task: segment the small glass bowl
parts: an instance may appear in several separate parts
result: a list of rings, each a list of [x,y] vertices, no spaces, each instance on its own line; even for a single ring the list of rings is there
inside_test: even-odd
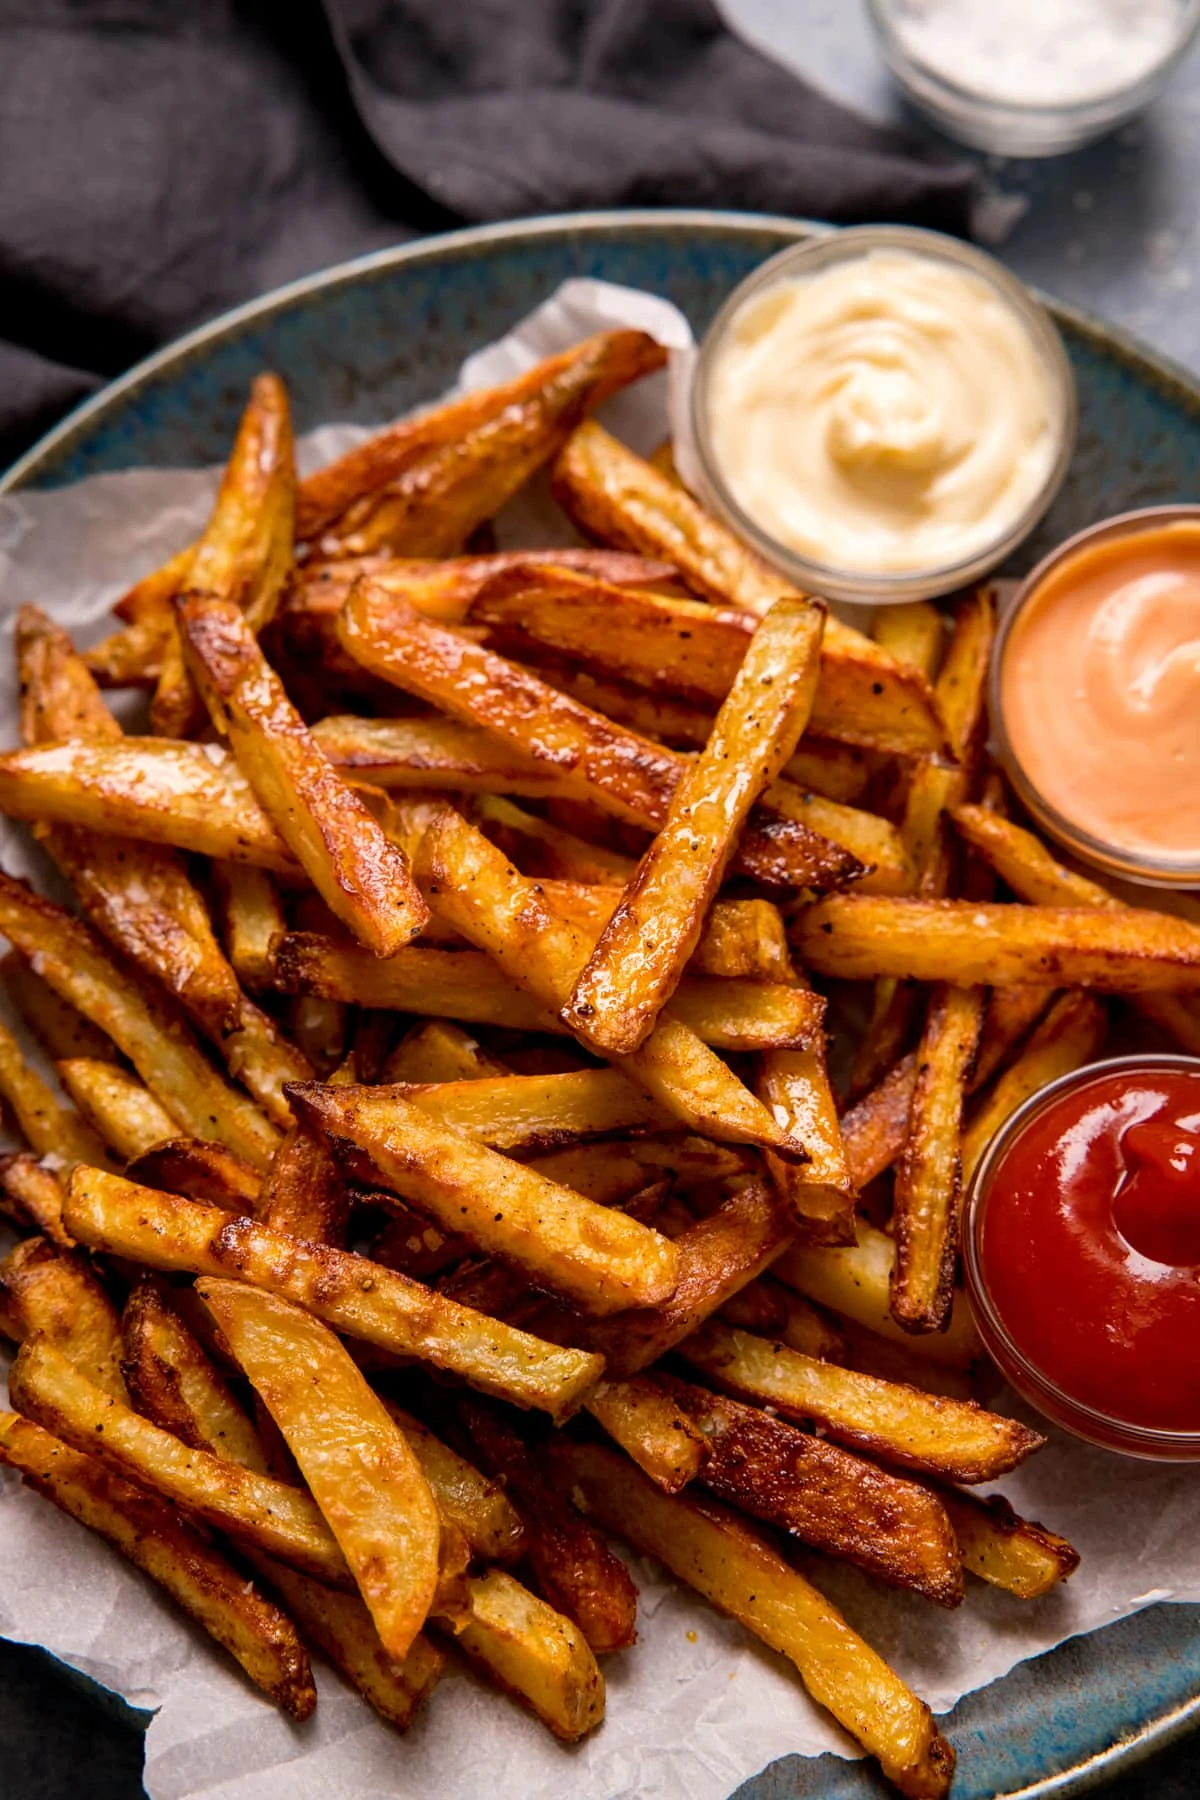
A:
[[[966,1287],[982,1342],[1010,1385],[1046,1417],[1074,1435],[1107,1449],[1146,1460],[1185,1462],[1200,1460],[1200,1433],[1143,1426],[1102,1411],[1074,1398],[1033,1363],[1013,1340],[991,1299],[982,1267],[982,1237],[989,1193],[996,1170],[1026,1127],[1060,1096],[1108,1074],[1130,1071],[1167,1070],[1200,1073],[1200,1058],[1165,1053],[1121,1056],[1089,1064],[1046,1085],[1022,1104],[994,1137],[976,1169],[965,1195],[961,1226],[961,1243]]]
[[[719,311],[701,345],[690,392],[690,419],[700,497],[738,534],[799,587],[833,600],[868,605],[900,603],[952,592],[981,577],[1004,560],[1032,530],[1052,503],[1065,477],[1074,448],[1077,408],[1074,379],[1062,341],[1051,317],[1031,292],[990,256],[949,236],[912,227],[868,225],[841,229],[803,241],[770,258],[736,288]],[[983,278],[1024,325],[1042,361],[1056,409],[1057,451],[1042,487],[1026,507],[996,538],[965,562],[892,574],[830,566],[804,557],[766,532],[737,502],[722,471],[711,428],[711,380],[732,323],[750,297],[777,283],[812,275],[835,264],[853,261],[876,249],[891,249],[938,260]]]
[[[952,81],[942,71],[921,60],[906,39],[900,17],[904,0],[868,0],[868,10],[884,60],[898,84],[919,111],[956,140],[974,148],[1009,157],[1045,157],[1072,151],[1129,122],[1156,97],[1190,47],[1200,25],[1200,0],[1181,0],[1177,36],[1160,60],[1136,79],[1076,102],[1026,104],[993,98]]]
[[[1075,534],[1052,551],[1024,578],[1005,604],[993,648],[989,681],[989,708],[995,749],[1021,802],[1044,830],[1080,860],[1106,876],[1146,886],[1177,890],[1200,886],[1200,860],[1193,856],[1176,857],[1154,856],[1102,841],[1073,823],[1047,801],[1026,774],[1007,735],[1003,711],[1002,670],[1007,644],[1019,615],[1045,577],[1063,561],[1087,545],[1122,536],[1144,526],[1182,520],[1200,520],[1200,504],[1184,503],[1143,508],[1111,517]]]

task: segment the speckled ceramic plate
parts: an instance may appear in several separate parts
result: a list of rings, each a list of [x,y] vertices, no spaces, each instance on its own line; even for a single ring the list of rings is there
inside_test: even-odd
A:
[[[70,416],[0,481],[0,490],[50,486],[133,465],[187,466],[218,462],[225,452],[252,375],[267,366],[287,378],[299,431],[336,418],[375,422],[406,410],[449,386],[465,353],[500,335],[569,275],[594,275],[667,295],[701,332],[732,287],[763,259],[814,228],[766,216],[696,212],[631,212],[581,215],[459,232],[353,262],[275,292],[202,328],[144,363]],[[960,1703],[946,1725],[960,1756],[954,1800],[1046,1800],[1091,1789],[1200,1722],[1200,1606],[1156,1606],[1106,1629],[1067,1643]],[[1138,345],[1087,316],[1054,306],[1077,376],[1081,409],[1079,445],[1067,482],[1038,536],[1023,548],[1016,566],[1029,566],[1047,546],[1102,516],[1152,503],[1195,499],[1200,450],[1200,385]],[[741,1787],[735,1800],[862,1800],[886,1791],[871,1764],[785,1758]]]

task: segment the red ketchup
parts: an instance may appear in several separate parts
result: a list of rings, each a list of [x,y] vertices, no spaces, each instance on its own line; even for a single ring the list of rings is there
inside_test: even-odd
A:
[[[993,1167],[979,1241],[981,1275],[996,1313],[1022,1356],[1073,1400],[1137,1427],[1200,1433],[1200,1069],[1135,1067],[1098,1073],[1095,1079],[1067,1089],[1034,1113]]]

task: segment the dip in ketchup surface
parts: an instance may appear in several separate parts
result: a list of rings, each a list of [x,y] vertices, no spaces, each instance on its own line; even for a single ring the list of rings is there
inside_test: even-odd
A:
[[[998,1162],[989,1181],[979,1246],[981,1273],[996,1311],[1021,1355],[1072,1398],[1130,1424],[1162,1430],[1200,1432],[1200,1068],[1136,1066],[1106,1072],[1059,1095],[1033,1116]]]

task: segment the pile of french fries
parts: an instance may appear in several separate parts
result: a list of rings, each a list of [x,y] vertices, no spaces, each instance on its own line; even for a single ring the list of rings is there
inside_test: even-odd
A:
[[[664,359],[645,335],[618,330],[390,429],[297,483],[286,389],[273,375],[256,380],[206,531],[119,600],[114,635],[84,654],[33,604],[17,620],[22,746],[0,756],[0,811],[26,822],[76,894],[78,916],[0,875],[7,994],[59,1072],[56,1092],[0,1031],[0,1088],[26,1148],[3,1163],[0,1191],[20,1237],[0,1269],[0,1328],[18,1344],[0,1436],[2,1461],[153,1577],[297,1720],[316,1705],[308,1651],[318,1649],[401,1731],[457,1654],[569,1742],[603,1719],[602,1657],[635,1641],[637,1589],[605,1533],[656,1559],[774,1649],[907,1796],[945,1794],[954,1757],[926,1707],[819,1592],[823,1556],[948,1608],[964,1601],[964,1572],[1030,1601],[1071,1574],[1079,1558],[1064,1538],[970,1491],[1018,1466],[1043,1440],[974,1399],[979,1346],[955,1268],[962,1181],[1023,1097],[1101,1049],[1112,994],[1200,1052],[1200,923],[1131,908],[1061,866],[1019,821],[983,746],[992,598],[888,609],[872,640],[826,616],[698,507],[663,456],[644,462],[586,415]],[[573,548],[496,552],[493,515],[545,465]],[[126,735],[103,694],[130,685],[149,694],[149,735]],[[825,1060],[856,1006],[864,1018],[840,1106]]]

